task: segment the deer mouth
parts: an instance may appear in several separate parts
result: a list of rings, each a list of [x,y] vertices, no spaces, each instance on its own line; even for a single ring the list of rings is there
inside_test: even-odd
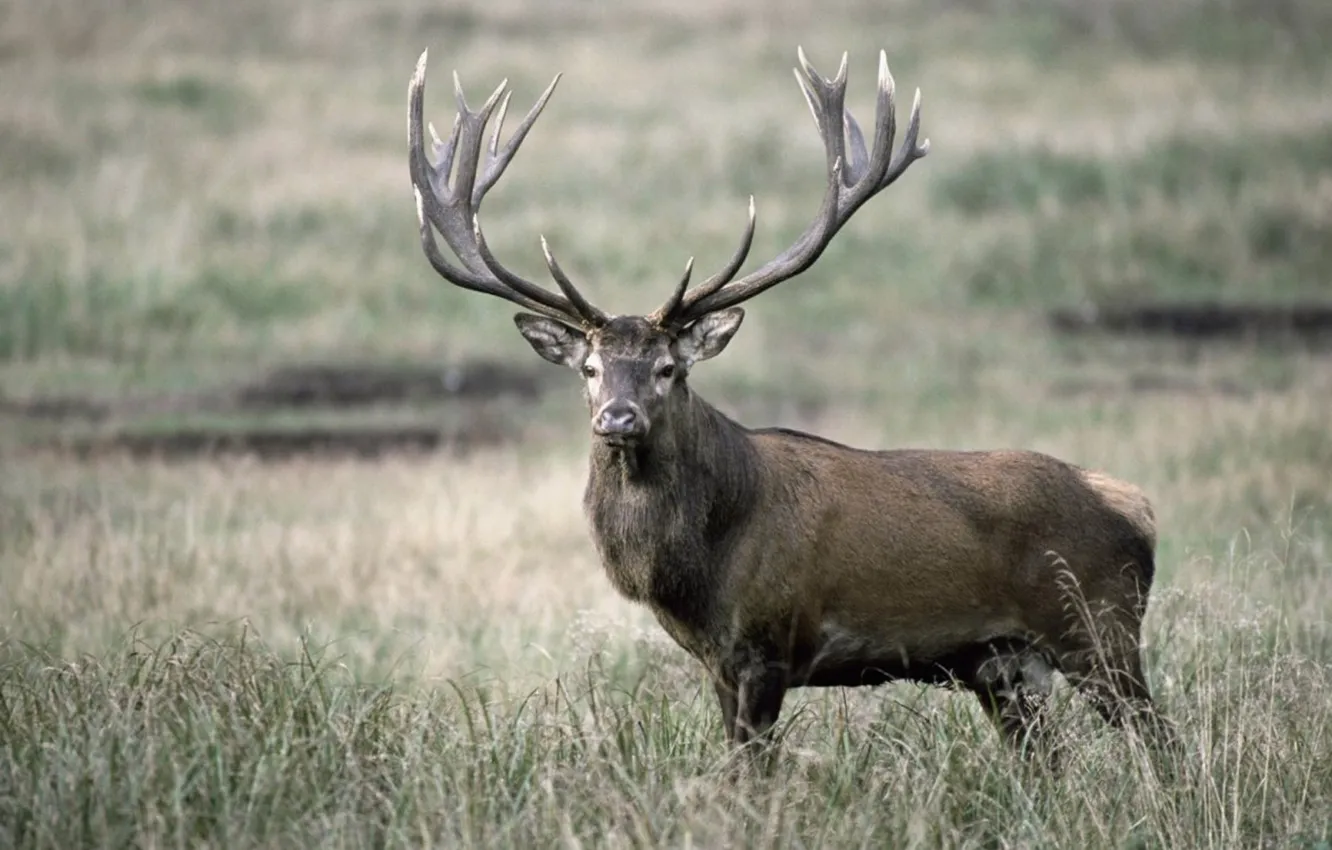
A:
[[[637,447],[641,442],[644,435],[638,434],[611,433],[597,435],[601,442],[608,447],[615,449],[631,449]]]

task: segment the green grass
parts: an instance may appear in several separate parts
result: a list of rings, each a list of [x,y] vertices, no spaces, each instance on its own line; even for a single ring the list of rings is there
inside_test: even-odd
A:
[[[1263,134],[1261,130],[1246,132],[1242,138],[1220,140],[1191,137],[1167,138],[1124,161],[1110,162],[1087,155],[1067,155],[1048,150],[994,152],[981,155],[936,183],[938,200],[973,215],[1006,211],[1037,213],[1046,202],[1066,208],[1120,205],[1135,207],[1157,198],[1181,205],[1216,194],[1234,203],[1266,183],[1315,180],[1332,166],[1332,135],[1324,125],[1296,133]]]
[[[1320,67],[1332,42],[1332,14],[1325,5],[1305,0],[1189,0],[1168,4],[1156,4],[1132,0],[1086,0],[1079,2],[1036,0],[1018,0],[1010,5],[1049,19],[1048,31],[1060,35],[1062,45],[1081,47],[1088,41],[1150,57],[1186,54],[1207,61],[1260,64],[1278,55],[1292,61]]]
[[[1215,297],[1264,300],[1332,293],[1326,271],[1332,267],[1332,217],[1328,217],[1320,181],[1332,166],[1332,136],[1324,125],[1266,137],[1255,131],[1226,142],[1189,136],[1164,139],[1126,160],[1109,161],[1091,156],[1040,149],[983,153],[935,183],[935,201],[975,221],[1001,221],[991,245],[977,254],[964,274],[970,295],[985,303],[1044,303],[1079,299]]]

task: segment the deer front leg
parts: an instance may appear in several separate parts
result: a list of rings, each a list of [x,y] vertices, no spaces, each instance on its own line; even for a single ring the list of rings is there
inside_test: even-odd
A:
[[[788,666],[769,641],[741,638],[721,652],[713,667],[714,684],[721,709],[727,735],[727,743],[733,751],[744,751],[744,757],[730,763],[737,768],[746,763],[764,773],[765,764],[771,766],[771,731],[779,716],[789,681]]]
[[[736,720],[738,701],[738,691],[736,687],[720,678],[714,677],[713,682],[721,712],[725,737],[728,744],[735,744]]]
[[[741,668],[732,676],[716,678],[714,684],[721,708],[727,742],[733,749],[744,751],[744,758],[730,764],[743,772],[745,764],[763,774],[770,772],[774,764],[770,733],[779,715],[786,688],[785,666],[760,664]]]
[[[734,690],[735,711],[731,739],[732,743],[743,746],[752,742],[763,743],[779,717],[787,686],[786,666],[755,659],[736,670]]]

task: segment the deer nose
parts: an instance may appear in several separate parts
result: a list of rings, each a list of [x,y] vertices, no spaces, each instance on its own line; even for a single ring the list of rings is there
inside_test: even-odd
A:
[[[646,420],[634,404],[627,402],[609,402],[599,411],[593,422],[593,430],[598,436],[619,438],[639,436],[646,432]]]

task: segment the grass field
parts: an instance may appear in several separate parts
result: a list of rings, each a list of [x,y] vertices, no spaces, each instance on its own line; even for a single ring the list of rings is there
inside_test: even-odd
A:
[[[552,2],[11,0],[0,11],[0,480],[0,847],[623,846],[718,847],[1324,847],[1332,836],[1332,359],[1304,346],[1054,334],[1043,311],[1145,298],[1284,303],[1332,295],[1332,15],[1321,0],[952,0],[938,3]],[[823,155],[790,72],[798,43],[825,73],[850,50],[851,106],[863,117],[872,109],[874,56],[885,49],[903,102],[920,86],[931,154],[852,222],[812,271],[755,301],[733,345],[691,378],[708,398],[748,423],[799,426],[860,445],[1036,448],[1141,484],[1157,506],[1160,574],[1146,628],[1152,686],[1186,742],[1176,777],[1159,776],[1136,742],[1108,731],[1064,688],[1058,709],[1072,755],[1061,775],[1027,769],[1009,755],[972,699],[911,686],[801,693],[783,716],[781,754],[770,778],[733,774],[709,686],[648,615],[616,597],[601,571],[580,511],[587,436],[575,378],[536,361],[512,328],[510,307],[437,280],[421,255],[406,167],[406,84],[421,49],[432,51],[427,117],[446,128],[453,110],[448,73],[457,67],[473,104],[507,76],[523,109],[558,70],[565,78],[486,210],[489,241],[509,266],[543,281],[539,232],[594,300],[615,312],[645,312],[664,299],[689,254],[710,270],[730,255],[752,192],[760,215],[753,256],[771,257],[801,231],[820,199]],[[79,458],[49,440],[216,429],[396,428],[407,424],[494,437],[468,451],[358,458],[304,454],[271,464],[246,456],[139,459],[109,450]],[[501,398],[443,393],[357,408],[247,406],[236,388],[291,363],[433,364],[446,384],[479,361],[501,364],[536,387]]]

